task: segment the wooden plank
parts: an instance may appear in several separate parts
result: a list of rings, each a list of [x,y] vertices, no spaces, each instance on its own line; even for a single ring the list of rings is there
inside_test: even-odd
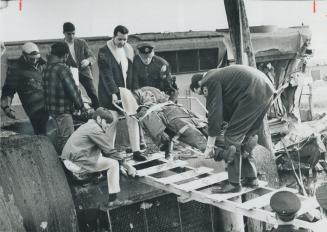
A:
[[[251,188],[243,187],[241,191],[241,192],[234,193],[214,194],[211,193],[211,189],[207,189],[201,192],[205,194],[203,197],[206,197],[213,200],[218,202],[227,200],[234,197],[240,196],[244,194],[255,190],[256,189],[261,188],[267,185],[267,182],[263,181],[259,181],[259,186],[256,188]]]
[[[194,169],[190,170],[189,170],[185,172],[177,174],[162,178],[158,179],[158,182],[165,184],[175,183],[180,181],[195,177],[203,174],[212,172],[213,170],[212,168],[202,167]]]
[[[265,206],[269,205],[271,196],[277,192],[282,191],[289,190],[289,188],[280,188],[282,189],[277,189],[275,190],[258,197],[255,198],[248,201],[239,206],[242,207],[244,209],[251,210],[257,208],[261,208]],[[294,189],[293,192],[297,192],[298,191]]]
[[[319,208],[319,203],[317,201],[315,197],[310,197],[312,198],[305,199],[305,200],[301,202],[301,207],[297,214],[300,215],[301,215],[317,208],[318,206]],[[302,195],[301,197],[303,197]]]
[[[168,170],[178,167],[184,167],[187,163],[186,161],[176,160],[178,161],[170,162],[158,165],[143,169],[137,171],[136,175],[140,177],[141,177],[154,174],[155,173],[157,173]]]
[[[318,221],[314,223],[311,224],[313,224],[312,227],[313,231],[317,232],[321,232],[326,230],[327,226],[327,218],[322,218],[324,219],[321,219]]]
[[[154,153],[150,155],[152,156],[149,156],[147,160],[143,161],[136,161],[132,159],[127,161],[127,163],[133,166],[146,163],[154,160],[161,159],[165,157],[164,153],[163,153],[157,152],[159,153]],[[167,159],[166,162],[168,162]]]
[[[225,180],[228,178],[227,172],[220,172],[222,173],[213,174],[207,177],[202,178],[185,183],[180,185],[176,185],[176,187],[182,190],[189,192],[189,191],[197,189],[214,184]]]

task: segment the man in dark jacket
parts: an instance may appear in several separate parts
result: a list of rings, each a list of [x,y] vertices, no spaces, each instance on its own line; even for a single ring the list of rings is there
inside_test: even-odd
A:
[[[11,118],[15,118],[14,112],[11,108],[11,105],[14,94],[17,92],[22,103],[22,105],[32,124],[35,134],[46,134],[46,124],[48,119],[48,115],[45,109],[44,94],[42,79],[43,73],[46,63],[40,56],[39,50],[36,44],[28,42],[23,45],[21,57],[12,65],[8,67],[6,80],[2,89],[1,103],[1,107],[7,116]]]
[[[177,97],[177,87],[171,75],[169,65],[167,61],[159,56],[155,55],[154,50],[155,46],[151,43],[147,42],[144,42],[137,45],[139,53],[134,57],[133,66],[133,90],[143,87],[147,86],[154,87],[164,92],[170,96],[170,100],[175,101]]]
[[[108,133],[110,136],[109,140],[114,148],[116,133],[116,128],[119,115],[118,114],[118,110],[113,103],[118,101],[120,97],[119,88],[125,88],[132,89],[132,63],[134,55],[134,51],[130,44],[127,43],[128,34],[129,32],[127,28],[119,24],[114,30],[114,35],[112,39],[108,41],[106,45],[99,49],[98,59],[99,73],[99,82],[98,89],[100,105],[103,107],[110,109],[114,117],[114,121],[109,126],[110,133]],[[141,161],[146,159],[140,152],[139,130],[139,126],[136,120],[128,116],[126,118],[128,128],[128,132],[134,159]]]
[[[81,95],[79,90],[75,83],[70,68],[65,64],[69,51],[68,45],[64,42],[58,42],[51,46],[51,56],[49,57],[47,66],[44,73],[44,82],[45,96],[46,108],[49,113],[56,123],[57,129],[57,142],[56,147],[59,154],[60,154],[67,140],[74,131],[74,127],[73,123],[72,114],[75,110],[85,111]]]
[[[67,22],[63,24],[63,32],[65,37],[65,41],[69,48],[69,55],[66,62],[67,66],[78,68],[79,77],[79,81],[83,86],[85,88],[86,92],[90,99],[93,108],[96,109],[99,107],[99,102],[94,85],[93,81],[92,72],[90,67],[96,62],[96,59],[85,40],[81,39],[75,37],[75,26],[71,22]]]
[[[264,117],[271,104],[274,93],[274,88],[270,81],[265,74],[254,68],[242,65],[234,65],[219,69],[211,70],[203,76],[196,74],[192,78],[191,90],[205,96],[207,101],[206,103],[208,112],[208,138],[207,147],[204,153],[208,158],[215,153],[219,156],[226,157],[229,184],[220,188],[214,188],[212,193],[219,193],[236,192],[241,191],[241,174],[245,177],[243,185],[253,187],[258,185],[257,176],[254,159],[251,155],[241,160],[241,150],[242,144],[245,145],[256,137],[257,132],[261,125]],[[214,152],[215,138],[220,135],[222,130],[223,121],[229,123],[224,133],[225,146],[225,150],[217,148]]]

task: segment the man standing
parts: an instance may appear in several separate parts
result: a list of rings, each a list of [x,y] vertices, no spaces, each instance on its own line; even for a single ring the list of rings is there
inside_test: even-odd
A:
[[[116,108],[113,103],[118,101],[120,97],[119,91],[119,87],[131,89],[132,85],[132,63],[134,55],[133,49],[127,41],[129,31],[125,26],[119,25],[114,30],[114,35],[112,39],[108,41],[104,47],[100,48],[98,56],[99,76],[99,84],[98,89],[100,105],[111,110],[114,117],[114,121],[109,127],[110,142],[114,148],[116,133],[116,128],[119,116]],[[128,128],[128,132],[134,159],[140,161],[146,160],[145,156],[142,155],[140,151],[139,130],[138,122],[134,119],[128,116],[126,118]]]
[[[14,112],[11,108],[11,105],[14,94],[17,92],[22,103],[22,105],[32,124],[35,134],[46,134],[46,124],[48,119],[48,115],[45,109],[44,94],[42,79],[43,73],[46,63],[40,56],[40,53],[37,45],[31,42],[26,42],[22,48],[22,54],[15,64],[8,67],[6,80],[2,89],[1,103],[1,107],[7,116],[11,118],[15,118]]]
[[[177,85],[173,82],[168,62],[154,53],[154,45],[148,42],[144,42],[137,45],[137,47],[139,54],[134,57],[133,66],[133,90],[143,87],[148,86],[154,87],[164,92],[170,96],[170,100],[176,101],[177,95]]]
[[[271,231],[276,232],[295,232],[308,231],[303,229],[299,229],[294,226],[294,220],[296,217],[296,215],[299,210],[301,206],[301,204],[300,200],[297,195],[291,192],[287,191],[279,191],[272,196],[270,200],[270,205],[273,210],[276,214],[276,218],[278,223],[278,228]]]
[[[75,110],[75,109],[84,111],[84,108],[80,92],[75,83],[71,72],[69,68],[65,63],[69,53],[68,45],[64,42],[59,42],[52,45],[51,50],[51,56],[49,57],[47,66],[45,70],[44,77],[45,98],[46,108],[56,123],[57,129],[57,145],[56,143],[57,152],[60,154],[67,140],[74,131],[74,127],[73,123],[72,114]]]
[[[253,187],[258,185],[257,175],[254,160],[249,150],[247,156],[242,158],[245,153],[242,149],[253,143],[257,138],[257,132],[261,125],[264,117],[271,104],[274,93],[274,87],[264,73],[254,68],[242,65],[234,65],[227,67],[210,71],[204,75],[197,74],[192,77],[191,90],[206,97],[208,114],[208,136],[207,147],[204,153],[205,156],[210,157],[215,152],[217,156],[225,157],[227,167],[229,183],[221,188],[217,187],[212,190],[213,193],[220,193],[237,192],[241,191],[241,174],[244,179],[243,186]],[[214,148],[216,137],[220,135],[222,130],[223,121],[229,123],[224,133],[224,137],[225,149],[219,148],[214,152]]]
[[[63,32],[65,37],[65,41],[69,48],[69,54],[68,58],[66,62],[67,65],[73,67],[78,68],[79,77],[79,81],[85,89],[87,94],[91,100],[92,107],[96,110],[99,106],[99,102],[93,82],[92,72],[90,66],[94,64],[96,61],[95,57],[92,52],[89,48],[85,40],[77,38],[75,38],[75,26],[71,22],[67,22],[63,24]]]

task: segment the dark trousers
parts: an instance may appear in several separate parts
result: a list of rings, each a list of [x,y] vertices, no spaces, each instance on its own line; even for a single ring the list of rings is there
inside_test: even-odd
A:
[[[55,146],[58,153],[60,155],[67,141],[74,131],[74,126],[72,116],[71,114],[61,114],[57,115],[52,115],[52,117],[54,120],[56,125],[56,129],[57,135],[56,142]]]
[[[88,96],[91,100],[92,107],[95,109],[97,109],[99,106],[99,101],[97,95],[96,90],[94,86],[93,79],[92,79],[81,74],[79,74],[79,81],[85,89]]]
[[[46,135],[46,128],[47,122],[49,118],[49,116],[45,109],[43,109],[34,113],[34,115],[30,117],[30,120],[34,130],[34,133],[37,135]]]
[[[236,154],[235,155],[234,162],[233,162],[227,166],[228,177],[229,181],[235,184],[240,184],[241,180],[241,178],[246,178],[244,177],[251,178],[256,178],[257,176],[257,172],[255,164],[255,160],[251,154],[246,158],[242,158],[240,150],[237,150]]]

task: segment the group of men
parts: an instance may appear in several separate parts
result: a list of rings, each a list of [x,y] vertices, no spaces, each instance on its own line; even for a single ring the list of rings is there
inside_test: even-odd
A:
[[[162,58],[154,54],[154,45],[150,43],[138,43],[138,52],[136,56],[132,47],[127,41],[129,30],[120,24],[114,30],[112,39],[99,49],[97,60],[85,40],[75,38],[75,26],[67,21],[63,26],[64,40],[51,45],[51,52],[46,61],[41,56],[36,44],[28,42],[23,45],[21,57],[12,65],[8,67],[6,80],[2,89],[1,108],[9,118],[15,118],[11,105],[14,94],[17,92],[36,134],[46,135],[46,123],[51,115],[57,126],[57,141],[56,148],[67,169],[76,174],[107,171],[109,198],[109,205],[118,204],[117,194],[120,190],[119,179],[119,163],[115,157],[116,153],[114,149],[118,117],[121,113],[116,105],[121,97],[119,88],[126,88],[135,93],[139,98],[143,98],[144,112],[140,117],[150,116],[142,123],[149,123],[145,127],[151,132],[155,141],[159,145],[166,128],[163,124],[171,122],[170,129],[174,134],[183,137],[186,143],[194,144],[207,158],[213,158],[217,161],[224,159],[227,165],[228,181],[226,185],[211,189],[213,193],[239,192],[243,186],[254,187],[258,185],[257,174],[252,153],[253,145],[257,140],[257,134],[265,115],[273,100],[275,93],[274,87],[266,75],[256,69],[241,65],[237,65],[211,70],[206,73],[193,75],[190,88],[195,93],[206,96],[208,115],[208,123],[205,133],[197,131],[193,126],[197,127],[196,117],[175,104],[178,91],[170,73],[169,64]],[[281,191],[273,195],[270,202],[271,208],[275,211],[280,227],[275,231],[297,231],[292,224],[300,207],[300,201],[294,193]],[[72,115],[74,111],[86,112],[81,94],[72,74],[70,67],[78,68],[78,81],[83,85],[95,111],[91,119],[74,131],[74,127]],[[136,119],[126,115],[127,126],[134,161],[143,161],[147,158],[140,152],[145,145],[139,123]],[[171,103],[162,105],[160,109],[165,115],[161,117],[151,116],[148,108],[158,103],[158,98],[149,104],[144,104],[147,100],[139,89],[146,86],[151,86],[167,93],[170,97]],[[97,62],[99,69],[98,96],[93,81],[91,66]],[[318,200],[326,210],[326,184]],[[132,175],[133,171],[124,163],[120,163],[127,169],[127,173]],[[200,142],[195,142],[194,136],[200,137]]]
[[[19,96],[23,107],[32,124],[35,134],[46,135],[46,125],[50,116],[55,122],[57,135],[55,147],[64,162],[65,166],[70,170],[80,172],[94,172],[107,170],[109,194],[111,201],[116,199],[115,195],[119,190],[119,166],[117,161],[106,157],[114,154],[115,141],[117,124],[120,112],[116,105],[120,98],[119,87],[127,88],[132,91],[144,86],[154,86],[176,98],[177,86],[173,83],[169,65],[164,59],[154,54],[154,45],[150,43],[142,43],[137,46],[138,54],[134,56],[134,50],[127,42],[129,30],[121,24],[114,29],[113,38],[100,48],[97,61],[86,41],[75,37],[75,25],[67,21],[63,26],[64,39],[52,45],[50,53],[46,62],[41,56],[38,46],[31,42],[25,43],[22,48],[22,54],[16,62],[8,66],[6,79],[2,89],[1,104],[2,109],[9,118],[16,118],[11,104],[15,93]],[[72,114],[78,111],[82,114],[87,113],[82,97],[71,68],[78,68],[78,80],[83,86],[91,102],[91,106],[95,111],[93,117],[77,131],[73,137],[74,127]],[[138,161],[147,160],[140,150],[146,146],[140,137],[141,132],[138,122],[133,118],[126,116],[133,158]],[[98,96],[94,86],[91,66],[97,62],[99,67],[99,75]],[[83,137],[85,143],[81,145],[80,141]]]
[[[51,53],[46,62],[41,58],[38,47],[32,43],[26,43],[23,47],[23,53],[15,66],[8,68],[7,78],[2,90],[1,107],[9,117],[14,117],[11,108],[11,101],[14,93],[18,92],[24,108],[31,121],[36,134],[46,134],[46,124],[49,114],[57,124],[57,150],[60,154],[74,131],[72,113],[77,110],[83,113],[85,109],[80,91],[74,81],[70,66],[78,69],[79,79],[91,100],[92,106],[96,111],[101,106],[98,116],[109,124],[104,127],[101,119],[97,121],[97,117],[93,118],[106,134],[106,140],[100,142],[91,138],[92,142],[96,144],[96,149],[109,154],[108,147],[114,149],[116,135],[117,123],[120,113],[116,106],[117,101],[121,98],[119,88],[123,87],[133,91],[145,86],[152,86],[169,94],[172,101],[176,101],[177,87],[173,82],[168,63],[163,59],[154,54],[154,46],[150,43],[142,43],[138,45],[138,55],[134,55],[134,50],[127,42],[129,30],[121,25],[115,27],[112,39],[99,49],[97,62],[99,69],[98,98],[94,86],[90,67],[96,60],[86,42],[81,39],[75,38],[75,27],[72,23],[68,22],[63,25],[64,40],[51,45]],[[217,160],[225,159],[229,177],[229,184],[219,189],[214,189],[213,193],[241,192],[241,186],[257,186],[257,175],[251,151],[247,151],[250,155],[242,157],[244,147],[253,140],[272,101],[274,93],[274,88],[267,77],[256,69],[241,65],[235,65],[229,67],[213,70],[203,74],[197,74],[192,77],[191,90],[203,95],[207,98],[208,120],[208,132],[207,145],[201,149],[205,156]],[[143,161],[147,158],[141,153],[141,148],[145,147],[138,121],[126,114],[128,132],[133,158],[138,161]],[[228,125],[224,130],[224,146],[215,146],[216,139],[222,132],[224,121]],[[64,149],[62,156],[78,164],[77,159],[72,157],[72,149]],[[107,116],[101,117],[106,109],[110,110],[111,117]],[[86,153],[82,161],[91,159]],[[100,156],[97,151],[95,157]],[[101,142],[107,143],[105,147]]]

